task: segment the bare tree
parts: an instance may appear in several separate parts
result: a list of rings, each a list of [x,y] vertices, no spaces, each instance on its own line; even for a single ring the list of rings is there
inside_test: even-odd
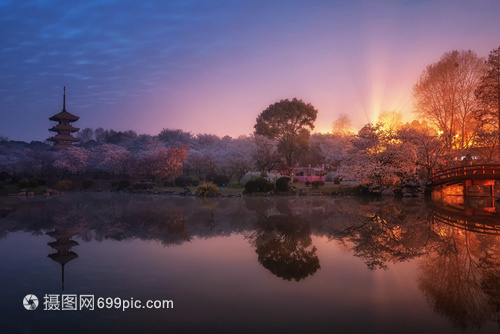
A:
[[[481,78],[484,74],[485,66],[483,59],[478,57],[472,50],[466,51],[454,51],[445,53],[438,62],[427,66],[420,78],[413,88],[413,92],[416,114],[420,117],[427,120],[434,126],[443,133],[448,148],[458,147],[465,148],[469,145],[475,128],[474,113],[479,106],[475,93],[481,82]]]
[[[346,113],[341,113],[338,117],[332,124],[332,132],[341,136],[347,136],[353,133],[352,127],[352,125],[351,121],[349,117]]]

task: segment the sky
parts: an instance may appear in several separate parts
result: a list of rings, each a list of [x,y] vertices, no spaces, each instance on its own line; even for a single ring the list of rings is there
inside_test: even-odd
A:
[[[23,141],[44,140],[53,135],[47,130],[54,125],[48,118],[62,110],[62,87],[66,86],[66,110],[81,118],[73,126],[135,131],[139,134],[155,135],[165,128],[235,137],[252,134],[257,116],[270,105],[283,99],[299,98],[318,109],[315,132],[329,132],[334,120],[342,113],[348,114],[356,130],[375,120],[380,111],[394,110],[403,112],[407,121],[412,121],[412,88],[427,65],[437,62],[444,53],[454,50],[472,50],[482,57],[487,57],[490,51],[500,46],[500,0],[385,0],[348,1],[242,0],[225,1],[209,0],[152,1],[121,0],[45,1],[0,0],[0,136]]]

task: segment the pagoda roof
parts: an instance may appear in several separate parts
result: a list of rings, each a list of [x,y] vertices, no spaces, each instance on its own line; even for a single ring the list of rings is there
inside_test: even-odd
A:
[[[76,142],[82,140],[79,138],[77,138],[70,135],[63,135],[59,134],[55,136],[47,139],[47,140],[52,141],[57,141],[55,142],[62,141],[69,141]]]
[[[68,124],[59,124],[54,126],[48,131],[52,131],[56,132],[61,131],[67,130],[65,131],[75,132],[79,130],[81,128],[77,128],[72,126]]]
[[[57,250],[67,250],[71,249],[71,248],[79,245],[79,243],[77,241],[65,239],[59,239],[55,241],[48,243],[49,246]]]
[[[77,258],[78,258],[78,256],[75,252],[69,251],[67,252],[61,252],[50,254],[49,253],[48,257],[57,262],[61,264],[65,264]]]
[[[62,111],[48,119],[54,121],[67,120],[71,122],[77,121],[79,118],[79,117],[72,114],[63,109]]]
[[[69,239],[73,237],[74,236],[78,235],[78,233],[73,231],[69,231],[65,229],[63,231],[57,228],[53,231],[50,231],[45,234],[48,235],[56,239]]]

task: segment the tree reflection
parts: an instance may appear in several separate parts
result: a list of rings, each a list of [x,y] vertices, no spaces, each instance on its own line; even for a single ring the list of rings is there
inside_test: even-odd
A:
[[[499,317],[500,307],[500,243],[500,236],[490,233],[496,229],[492,224],[490,228],[486,228],[492,220],[492,210],[485,211],[485,215],[470,215],[466,207],[461,208],[453,203],[437,203],[433,213],[432,229],[440,239],[428,246],[428,254],[419,262],[420,272],[418,280],[419,287],[426,297],[429,303],[437,313],[447,317],[454,326],[461,329],[474,328],[482,328],[486,322]]]
[[[299,215],[294,215],[292,212],[291,203],[287,200],[277,200],[274,208],[267,208],[273,215],[266,216],[259,208],[258,228],[251,238],[258,254],[258,262],[276,276],[289,281],[294,280],[298,282],[313,274],[320,268],[319,259],[316,254],[317,248],[312,245],[311,232],[311,226]]]
[[[314,274],[320,269],[320,261],[311,235],[336,240],[355,256],[363,259],[370,270],[389,268],[389,264],[418,259],[418,286],[434,311],[450,320],[458,328],[481,328],[488,322],[495,319],[499,321],[500,305],[500,234],[498,208],[474,208],[474,212],[463,203],[437,208],[423,202],[394,200],[375,201],[355,198],[301,197],[212,198],[208,199],[116,195],[75,193],[70,196],[52,198],[48,200],[19,201],[7,200],[2,208],[9,207],[9,213],[0,218],[0,236],[5,237],[11,232],[22,231],[44,236],[49,230],[56,233],[50,245],[58,252],[49,256],[63,266],[77,256],[71,249],[80,241],[125,240],[138,239],[155,241],[165,246],[178,245],[195,240],[238,234],[245,236],[255,248],[259,264],[276,276],[288,281],[301,281]]]
[[[389,262],[395,263],[402,262],[419,257],[425,253],[425,246],[433,236],[429,234],[425,210],[420,212],[419,207],[406,206],[403,202],[390,202],[386,203],[376,202],[359,207],[364,214],[341,232],[337,236],[344,245],[352,250],[354,255],[363,259],[370,270],[382,269],[387,270]]]

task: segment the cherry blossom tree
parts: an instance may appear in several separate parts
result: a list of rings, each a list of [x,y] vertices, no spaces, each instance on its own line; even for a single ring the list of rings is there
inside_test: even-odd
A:
[[[85,149],[80,147],[74,146],[67,147],[69,148],[59,150],[55,152],[55,156],[54,167],[59,170],[63,174],[76,174],[81,173],[86,171],[87,165],[87,159],[89,156],[89,152]]]
[[[93,158],[97,160],[96,169],[112,174],[126,175],[130,176],[136,164],[136,160],[134,156],[125,148],[117,145],[111,144],[105,144],[97,148],[96,152],[93,154]]]

